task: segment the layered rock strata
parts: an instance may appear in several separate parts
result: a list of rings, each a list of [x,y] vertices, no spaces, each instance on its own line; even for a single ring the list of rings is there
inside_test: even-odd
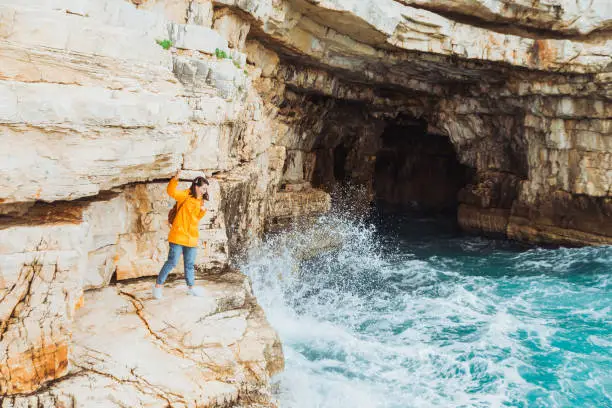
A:
[[[269,401],[268,378],[277,368],[255,369],[257,379],[246,374],[244,357],[216,348],[212,363],[182,356],[162,357],[164,370],[176,370],[175,363],[189,365],[189,376],[211,382],[212,395],[198,385],[162,389],[151,367],[128,372],[118,349],[100,361],[105,370],[97,372],[84,347],[97,348],[104,334],[91,339],[81,334],[97,317],[95,310],[120,309],[128,316],[116,328],[126,343],[134,336],[161,346],[187,334],[159,334],[153,327],[156,313],[140,284],[108,287],[110,283],[155,275],[166,255],[166,212],[172,204],[163,191],[169,176],[181,168],[183,181],[202,173],[210,176],[212,199],[201,229],[198,271],[208,273],[224,271],[231,259],[266,230],[329,210],[331,192],[352,183],[362,209],[377,198],[402,204],[413,201],[439,208],[460,202],[457,220],[466,229],[535,243],[611,244],[612,222],[610,217],[612,88],[612,7],[605,1],[574,1],[302,0],[171,0],[28,0],[0,0],[0,390],[5,406],[53,406],[60,401],[87,407],[69,396],[82,393],[103,406],[110,397],[86,391],[83,381],[96,381],[117,391],[118,405],[149,401],[151,406],[190,405],[196,400],[236,406]],[[410,121],[424,125],[422,135],[449,139],[460,165],[451,160],[449,149],[418,150],[430,142],[408,149],[416,168],[403,163],[399,145],[415,146],[409,132],[397,134],[408,142],[385,147],[385,134]],[[247,392],[237,391],[228,378],[208,372],[231,361]],[[433,176],[444,195],[427,191],[427,173]],[[228,309],[199,311],[219,320]],[[252,346],[257,353],[267,350],[267,341]],[[271,338],[257,311],[257,326]],[[394,157],[397,165],[385,168],[385,157]],[[236,309],[257,310],[250,301]],[[457,168],[474,178],[456,178]],[[194,342],[194,350],[209,346]],[[254,357],[257,367],[268,364]]]
[[[472,231],[492,232],[528,242],[572,244],[611,243],[612,225],[607,210],[610,180],[608,167],[611,108],[610,97],[612,40],[610,33],[611,10],[607,3],[553,1],[545,3],[478,2],[396,1],[356,2],[347,0],[270,2],[268,7],[229,2],[251,16],[251,32],[263,45],[276,51],[283,61],[276,77],[295,93],[310,96],[311,107],[297,106],[293,118],[302,116],[301,147],[305,153],[317,152],[314,181],[327,186],[338,176],[368,185],[373,178],[367,163],[374,161],[384,127],[393,126],[399,116],[425,120],[431,133],[449,137],[461,162],[479,174],[465,189],[474,190],[490,174],[504,173],[516,179],[516,183],[502,183],[514,200],[498,208],[492,199],[486,208],[471,200],[462,203],[458,221]],[[338,121],[339,99],[351,104],[351,122]],[[328,129],[341,129],[341,135],[331,139]],[[374,129],[377,122],[380,126],[364,137],[366,125]]]
[[[239,44],[225,38],[227,15],[215,15],[211,2],[188,2],[133,4],[119,0],[75,2],[39,0],[27,3],[7,0],[0,2],[0,130],[2,137],[0,176],[0,340],[1,358],[0,395],[19,395],[9,403],[21,407],[48,381],[72,378],[79,347],[74,324],[88,322],[90,315],[75,316],[75,309],[83,303],[83,291],[105,287],[116,281],[156,275],[167,254],[167,213],[172,203],[164,191],[169,175],[182,167],[184,180],[202,173],[211,176],[209,211],[200,225],[201,239],[197,260],[198,270],[207,273],[225,270],[231,253],[263,232],[264,217],[282,175],[285,149],[274,145],[274,108],[269,108],[252,88],[249,70]],[[90,307],[105,310],[104,299],[86,295]],[[186,401],[198,400],[196,389],[175,393]],[[269,395],[267,376],[257,382]],[[53,406],[53,397],[40,399],[42,406]],[[253,385],[246,380],[236,383],[238,388]],[[213,393],[206,397],[216,405],[218,395]],[[173,49],[163,49],[164,41],[171,41]],[[113,333],[98,333],[102,342]]]

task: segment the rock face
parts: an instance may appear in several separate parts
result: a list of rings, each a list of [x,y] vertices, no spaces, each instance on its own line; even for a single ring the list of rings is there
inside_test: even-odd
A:
[[[1,407],[144,406],[237,406],[242,403],[256,404],[261,407],[272,406],[268,385],[270,376],[283,368],[283,356],[278,336],[268,324],[261,309],[256,303],[247,280],[242,274],[231,272],[196,282],[205,288],[205,298],[197,298],[187,295],[184,284],[172,284],[165,288],[163,300],[152,300],[149,283],[122,284],[87,293],[84,306],[77,312],[72,334],[74,345],[68,366],[61,368],[68,373],[66,378],[49,386],[42,392],[28,398],[4,398]]]
[[[341,178],[370,186],[382,133],[404,116],[427,122],[429,132],[450,138],[460,162],[473,169],[476,178],[464,186],[469,192],[491,174],[506,173],[515,181],[492,189],[509,188],[502,195],[514,198],[500,207],[492,200],[484,207],[472,200],[462,202],[458,221],[471,231],[494,232],[522,241],[570,244],[612,243],[612,224],[606,208],[611,181],[608,169],[611,105],[609,66],[612,62],[611,8],[608,2],[576,2],[554,1],[543,3],[495,1],[382,1],[356,2],[351,0],[263,2],[266,6],[228,2],[248,13],[259,23],[256,39],[290,61],[282,64],[276,77],[288,87],[282,107],[301,130],[301,137],[289,141],[291,148],[317,153],[313,181],[327,188]],[[410,188],[387,189],[386,197],[396,197]],[[253,56],[250,60],[268,65],[273,59]],[[263,55],[256,46],[249,47],[257,55]],[[497,184],[495,177],[485,184]]]
[[[1,266],[0,347],[2,354],[0,367],[0,395],[34,392],[42,383],[67,374],[70,343],[70,323],[82,292],[78,279],[80,258],[78,249],[84,237],[84,230],[78,225],[65,224],[61,225],[27,226],[18,228],[19,232],[11,227],[0,231]]]
[[[409,0],[216,0],[0,0],[0,392],[4,406],[191,405],[270,405],[269,376],[282,366],[277,342],[240,277],[203,281],[210,294],[225,284],[233,307],[203,302],[200,314],[207,329],[223,328],[224,338],[188,337],[191,316],[168,316],[147,298],[145,284],[121,282],[156,275],[167,254],[167,212],[172,204],[164,192],[168,178],[181,168],[183,182],[203,173],[211,179],[209,211],[202,223],[197,263],[199,274],[223,274],[232,258],[268,230],[325,212],[330,208],[330,193],[351,184],[359,197],[353,207],[367,208],[372,200],[440,209],[457,207],[459,225],[472,232],[499,235],[531,243],[612,244],[612,128],[612,6],[609,1]],[[162,385],[158,372],[177,373],[170,386]],[[143,344],[129,356],[118,346]],[[113,392],[91,391],[90,380]],[[104,342],[113,342],[113,351],[101,356]],[[154,370],[148,358],[159,358],[161,371]],[[129,363],[134,357],[148,362],[140,368]],[[247,355],[242,355],[241,342],[249,343]],[[118,338],[101,329],[111,325]],[[415,134],[406,123],[420,124]]]
[[[331,209],[331,200],[329,195],[321,190],[317,190],[300,185],[299,191],[280,191],[276,194],[276,198],[267,215],[266,226],[266,231],[272,231],[282,229],[299,220],[302,221],[310,215],[325,213]]]
[[[2,71],[0,117],[4,145],[11,147],[2,150],[0,195],[4,203],[23,202],[38,200],[51,201],[91,196],[115,186],[141,180],[163,177],[178,166],[189,133],[181,127],[188,120],[189,111],[185,102],[179,98],[180,86],[170,71],[173,58],[146,35],[137,24],[133,27],[108,25],[93,16],[102,11],[93,2],[83,9],[65,2],[31,2],[24,8],[19,1],[3,1],[0,7],[2,49],[1,58]],[[129,19],[127,4],[115,4],[116,11]]]
[[[121,0],[93,1],[38,0],[27,3],[6,0],[0,3],[0,132],[3,138],[0,153],[0,340],[1,359],[0,396],[33,394],[50,380],[72,378],[82,342],[76,324],[91,324],[92,314],[75,315],[75,308],[83,303],[83,291],[105,287],[114,281],[157,275],[168,251],[166,214],[173,204],[164,191],[169,176],[182,167],[184,180],[203,173],[212,176],[207,215],[200,224],[201,236],[197,261],[199,271],[209,274],[227,269],[230,255],[263,232],[265,214],[282,175],[285,148],[273,145],[275,109],[252,88],[245,54],[237,47],[244,47],[244,30],[236,43],[223,37],[232,34],[234,18],[227,13],[215,17],[210,1],[142,2],[136,5]],[[215,387],[201,400],[212,406],[227,392],[232,402],[244,397],[243,387],[260,387],[257,393],[269,395],[268,378],[283,362],[278,352],[266,375],[254,365],[248,369],[258,378],[256,382],[242,379],[235,387]],[[260,311],[248,311],[260,317],[248,321],[254,335],[270,335]],[[181,401],[192,401],[201,397],[196,388],[170,391]],[[107,311],[106,297],[87,296],[87,306]],[[35,404],[52,407],[65,394],[42,398]],[[31,404],[30,398],[17,398],[5,403],[19,406]],[[263,343],[251,346],[249,353],[268,352]],[[97,341],[104,342],[115,334],[99,331]],[[172,50],[162,47],[164,40],[172,42]],[[195,380],[202,363],[191,370]],[[222,353],[228,365],[234,355]],[[160,365],[160,372],[171,368]],[[135,343],[126,337],[125,344]]]

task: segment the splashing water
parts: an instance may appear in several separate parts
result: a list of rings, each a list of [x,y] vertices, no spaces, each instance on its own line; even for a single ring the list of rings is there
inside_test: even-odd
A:
[[[377,227],[332,216],[321,217],[313,227],[270,237],[251,250],[242,268],[251,278],[256,296],[282,340],[286,359],[286,370],[278,376],[280,405],[286,408],[469,407],[612,407],[612,249],[606,247],[574,249],[523,249],[506,242],[460,235],[444,223],[425,219],[396,219]]]

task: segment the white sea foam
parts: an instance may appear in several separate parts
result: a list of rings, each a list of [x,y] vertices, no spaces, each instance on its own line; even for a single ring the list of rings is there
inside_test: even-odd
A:
[[[355,223],[331,215],[323,219],[313,228],[271,237],[250,252],[241,268],[251,277],[256,295],[269,320],[281,336],[286,358],[286,371],[278,376],[280,404],[286,408],[362,408],[549,406],[573,406],[584,395],[585,406],[603,406],[589,403],[588,397],[597,403],[610,399],[606,389],[611,383],[611,374],[604,369],[612,363],[610,332],[603,323],[610,322],[610,278],[603,271],[581,278],[570,278],[577,265],[612,265],[611,252],[602,249],[542,250],[538,249],[517,253],[492,252],[496,262],[506,261],[506,272],[489,276],[478,250],[491,247],[485,240],[471,238],[458,244],[472,258],[454,258],[444,254],[419,258],[398,248],[397,254],[382,247],[375,229],[362,223]],[[580,341],[580,331],[586,323],[595,333]],[[335,237],[336,245],[321,249],[322,237]],[[598,359],[593,360],[582,347],[593,346]],[[484,271],[473,271],[473,265],[480,265]]]

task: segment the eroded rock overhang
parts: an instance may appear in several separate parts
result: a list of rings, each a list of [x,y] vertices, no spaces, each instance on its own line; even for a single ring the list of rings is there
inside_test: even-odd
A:
[[[461,163],[475,170],[476,176],[460,193],[459,223],[467,230],[498,234],[530,242],[573,244],[610,244],[612,225],[608,216],[612,168],[610,149],[612,109],[612,38],[610,34],[610,5],[590,2],[551,2],[545,5],[511,4],[503,1],[488,2],[386,1],[298,1],[259,2],[257,6],[231,1],[221,2],[250,23],[249,41],[257,41],[250,46],[249,61],[265,66],[271,59],[262,59],[260,49],[272,50],[280,61],[266,84],[284,83],[286,93],[277,97],[294,119],[302,117],[303,137],[290,148],[307,153],[317,151],[316,161],[324,160],[321,149],[349,143],[347,134],[363,133],[352,141],[363,146],[365,138],[377,139],[385,126],[401,116],[427,121],[430,132],[450,138]],[[353,161],[375,161],[376,146],[362,147],[351,153]],[[361,123],[359,130],[338,124],[334,116],[350,117],[349,110],[354,109],[353,123]],[[367,182],[373,179],[371,171],[357,171],[356,181]]]
[[[459,222],[466,229],[534,242],[593,244],[610,243],[610,127],[611,113],[609,5],[594,1],[511,2],[507,1],[405,1],[210,1],[36,0],[4,0],[0,6],[0,126],[3,148],[0,152],[0,294],[3,307],[0,311],[0,393],[16,395],[3,401],[52,406],[58,394],[70,399],[74,389],[65,389],[82,354],[74,353],[74,319],[87,330],[79,317],[96,310],[95,304],[82,308],[95,291],[83,296],[83,290],[107,287],[113,276],[119,280],[155,275],[167,252],[165,219],[170,202],[163,191],[168,177],[181,167],[187,179],[200,171],[210,175],[214,204],[201,226],[202,236],[210,245],[199,253],[198,263],[210,273],[225,268],[230,256],[264,231],[298,215],[316,214],[329,208],[329,195],[311,185],[328,189],[346,180],[365,186],[371,200],[382,146],[391,126],[419,128],[420,134],[448,139],[461,165],[475,173],[457,195]],[[280,355],[267,353],[248,359],[276,371]],[[93,396],[103,401],[119,396],[110,388]],[[52,399],[35,393],[51,381]],[[102,291],[125,304],[114,288]],[[168,51],[155,42],[166,39],[174,44]],[[248,387],[259,381],[250,377],[238,385]],[[138,319],[137,306],[128,318]],[[267,378],[259,384],[268,392]]]

